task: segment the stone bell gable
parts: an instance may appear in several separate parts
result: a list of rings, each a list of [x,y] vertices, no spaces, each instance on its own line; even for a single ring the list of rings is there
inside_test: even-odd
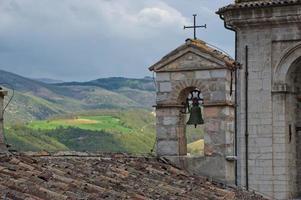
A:
[[[207,45],[204,41],[188,39],[185,43],[164,57],[158,62],[148,69],[155,72],[157,89],[156,99],[157,137],[157,155],[166,157],[178,166],[186,169],[191,172],[211,177],[218,180],[234,183],[234,162],[226,159],[234,155],[234,103],[231,94],[233,79],[233,71],[236,67],[234,60]],[[191,157],[187,155],[186,126],[187,119],[185,114],[183,114],[184,105],[189,94],[192,90],[197,90],[201,92],[203,99],[203,116],[205,124],[204,129],[205,134],[204,137],[204,157]]]
[[[182,45],[164,57],[158,62],[149,68],[150,71],[154,71],[156,74],[157,90],[157,105],[166,104],[174,105],[181,104],[179,97],[175,94],[179,94],[186,88],[193,87],[198,88],[201,90],[205,100],[209,103],[227,103],[231,104],[230,90],[231,74],[235,67],[235,62],[227,56],[216,50],[206,45],[205,41],[197,40],[187,39],[185,44]],[[209,94],[210,90],[216,93],[218,95]],[[208,86],[212,83],[211,87]],[[220,80],[225,80],[226,82]]]
[[[206,45],[205,41],[187,39],[185,44],[182,45],[161,59],[160,61],[149,68],[151,71],[160,72],[185,71],[201,70],[220,69],[225,69],[232,68],[234,61],[220,52]]]

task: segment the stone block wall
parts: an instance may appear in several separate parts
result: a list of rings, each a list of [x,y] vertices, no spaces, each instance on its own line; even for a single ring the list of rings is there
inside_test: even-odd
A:
[[[214,69],[210,70],[183,71],[177,72],[156,72],[157,96],[156,100],[157,104],[156,110],[157,126],[157,155],[166,157],[178,166],[186,169],[194,173],[208,176],[218,180],[230,183],[234,183],[234,162],[227,161],[225,157],[234,155],[234,116],[233,97],[230,97],[231,71],[227,69]],[[187,156],[187,146],[185,129],[186,125],[186,121],[185,114],[181,113],[188,94],[195,89],[199,89],[203,95],[204,101],[204,109],[205,133],[204,137],[205,147],[205,158]]]
[[[286,76],[292,68],[290,67],[301,55],[298,45],[301,40],[300,9],[300,5],[282,5],[284,6],[266,7],[258,7],[247,9],[239,9],[223,13],[227,25],[232,27],[237,30],[237,54],[238,62],[242,64],[242,68],[239,73],[239,80],[238,87],[239,95],[238,100],[239,104],[238,109],[238,141],[239,147],[238,152],[239,156],[238,169],[238,181],[239,185],[246,186],[246,177],[248,174],[249,180],[249,189],[259,192],[273,199],[288,199],[295,198],[298,191],[296,183],[296,147],[299,144],[296,141],[294,127],[290,136],[289,125],[293,125],[296,121],[296,95],[292,91],[287,81]],[[245,140],[245,119],[248,114],[249,152],[249,156],[248,165],[249,173],[246,175],[245,154],[246,147]],[[245,112],[246,105],[245,96],[246,92],[245,87],[245,70],[246,62],[248,62],[249,70],[248,82],[249,86],[248,92],[249,96],[248,113]],[[249,50],[248,57],[248,61],[246,61],[245,48],[247,45]]]

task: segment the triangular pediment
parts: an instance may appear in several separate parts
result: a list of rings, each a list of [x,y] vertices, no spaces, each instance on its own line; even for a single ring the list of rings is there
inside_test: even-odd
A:
[[[201,70],[205,70],[225,68],[230,68],[234,67],[234,61],[227,56],[216,50],[212,48],[207,46],[203,41],[197,40],[188,40],[185,44],[171,52],[160,60],[159,62],[149,68],[151,71],[160,72],[166,71],[173,72],[171,71]]]

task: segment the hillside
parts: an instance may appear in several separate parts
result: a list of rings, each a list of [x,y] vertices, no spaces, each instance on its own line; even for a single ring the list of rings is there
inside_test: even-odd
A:
[[[141,79],[113,78],[100,79],[87,82],[75,82],[55,84],[50,84],[27,78],[6,71],[0,70],[0,84],[6,87],[12,95],[12,88],[15,88],[15,95],[6,113],[6,122],[25,122],[33,120],[37,120],[46,119],[52,116],[68,114],[76,112],[81,112],[98,109],[111,108],[145,108],[151,110],[155,100],[154,95],[153,81],[149,78]]]
[[[17,125],[7,126],[5,133],[8,143],[12,145],[12,148],[20,151],[38,151],[45,150],[54,152],[64,150],[97,152],[125,152],[138,154],[145,153],[150,153],[155,141],[155,118],[149,111],[138,109],[133,110],[126,110],[122,111],[118,110],[107,110],[99,111],[93,115],[93,113],[84,115],[75,115],[64,118],[60,118],[49,120],[36,121],[30,122],[25,125]]]
[[[120,152],[137,153],[149,153],[153,147],[155,139],[154,117],[151,113],[155,98],[153,84],[153,80],[150,78],[139,79],[111,78],[100,79],[82,83],[76,82],[53,84],[49,84],[30,79],[8,72],[0,71],[0,78],[10,92],[9,97],[12,93],[10,88],[15,88],[15,95],[5,114],[6,129],[5,131],[7,139],[14,149],[22,151],[38,151],[42,150],[53,151],[67,150],[84,151]],[[203,128],[195,129],[187,126],[187,139],[190,155],[201,155],[203,148],[199,141],[203,138]]]
[[[128,88],[140,90],[155,91],[155,90],[152,77],[146,77],[142,79],[125,78],[121,77],[114,77],[110,78],[103,78],[86,82],[77,82],[59,83],[55,85],[62,86],[78,85],[85,86],[96,86],[101,87],[108,90],[117,90],[121,88]]]

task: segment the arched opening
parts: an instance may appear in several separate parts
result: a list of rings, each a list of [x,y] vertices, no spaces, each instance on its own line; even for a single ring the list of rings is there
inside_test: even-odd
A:
[[[288,124],[289,130],[289,153],[291,156],[289,159],[290,176],[291,176],[290,180],[290,184],[293,185],[293,196],[297,198],[301,198],[301,58],[299,58],[291,66],[287,76],[287,85],[289,90],[289,94],[287,95],[286,102],[286,117]]]
[[[185,109],[181,111],[182,119],[181,123],[184,127],[184,131],[186,142],[182,145],[186,145],[186,155],[194,157],[199,156],[204,156],[204,120],[203,115],[204,117],[203,100],[203,95],[200,89],[196,87],[189,87],[183,90],[182,90],[178,98],[178,102],[185,106]]]

